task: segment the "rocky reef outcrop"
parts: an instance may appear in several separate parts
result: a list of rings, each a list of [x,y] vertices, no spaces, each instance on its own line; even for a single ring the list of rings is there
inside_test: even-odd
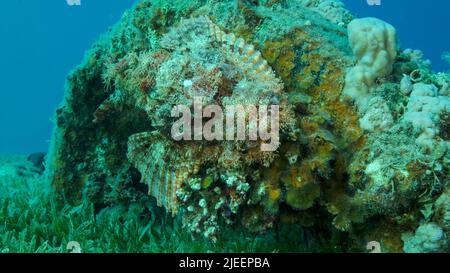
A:
[[[280,223],[301,225],[326,235],[337,234],[347,251],[363,251],[368,241],[380,241],[383,251],[448,251],[448,224],[449,150],[450,108],[448,89],[450,74],[435,74],[416,50],[399,50],[393,27],[377,19],[356,19],[337,1],[269,0],[251,1],[243,0],[151,1],[143,0],[138,3],[92,47],[81,64],[68,76],[65,98],[57,113],[54,133],[45,171],[62,200],[75,204],[88,200],[99,211],[108,206],[136,204],[143,206],[163,206],[167,212],[182,219],[183,224],[194,236],[213,241],[221,240],[221,230],[226,226],[245,229],[256,234],[270,232]],[[279,147],[274,151],[260,151],[261,141],[223,141],[219,139],[194,141],[176,141],[171,136],[171,127],[175,120],[170,113],[175,105],[192,106],[196,97],[202,97],[204,105],[215,104],[225,107],[244,104],[275,105],[280,107]],[[428,240],[432,240],[433,248],[422,247]]]

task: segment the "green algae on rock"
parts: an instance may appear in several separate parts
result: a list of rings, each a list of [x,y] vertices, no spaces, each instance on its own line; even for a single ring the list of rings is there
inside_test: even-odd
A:
[[[398,50],[393,27],[377,19],[354,19],[340,2],[335,0],[219,1],[139,1],[88,53],[83,63],[69,75],[64,102],[57,111],[56,124],[46,173],[60,196],[71,203],[93,202],[98,207],[156,199],[157,204],[183,219],[183,223],[192,234],[205,237],[213,241],[224,240],[220,235],[224,226],[243,228],[255,233],[268,232],[281,222],[311,227],[319,234],[341,234],[342,245],[361,251],[372,236],[377,236],[386,251],[410,251],[415,230],[423,226],[416,234],[422,238],[428,229],[440,234],[437,250],[444,251],[449,237],[445,219],[444,193],[449,186],[448,123],[450,74],[435,74],[416,50]],[[190,106],[194,97],[200,94],[210,103],[225,105],[273,103],[280,106],[280,148],[275,152],[261,152],[252,142],[177,142],[170,138],[171,108],[178,104]],[[364,34],[365,24],[372,23],[369,36]],[[376,41],[377,48],[367,46]],[[386,236],[381,230],[392,231]],[[404,250],[402,238],[407,242]]]

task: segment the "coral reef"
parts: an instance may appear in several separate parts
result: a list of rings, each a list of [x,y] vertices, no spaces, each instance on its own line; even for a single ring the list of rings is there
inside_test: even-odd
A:
[[[201,237],[219,244],[227,228],[243,229],[256,234],[267,234],[282,225],[289,225],[294,233],[310,229],[309,237],[322,237],[345,247],[345,251],[364,251],[367,241],[379,240],[386,251],[444,251],[449,234],[448,221],[449,154],[450,116],[449,112],[450,74],[432,72],[429,63],[418,50],[398,50],[395,27],[375,18],[354,19],[339,1],[233,1],[144,0],[136,4],[87,54],[84,62],[69,75],[64,102],[57,111],[54,135],[46,166],[46,174],[61,199],[72,204],[92,203],[97,214],[113,206],[130,207],[134,205],[154,209],[159,206],[182,222],[183,228],[196,238]],[[275,105],[280,107],[280,127],[279,146],[276,151],[261,151],[262,140],[225,141],[219,138],[187,141],[182,138],[197,137],[192,133],[172,139],[173,107],[180,105],[193,110],[200,96],[204,105],[232,106],[241,105]],[[242,109],[241,113],[248,118],[251,110]],[[215,132],[223,125],[213,125]]]
[[[410,96],[405,115],[405,121],[410,122],[416,130],[420,131],[420,134],[416,141],[417,144],[425,149],[432,150],[437,149],[436,145],[438,145],[436,138],[439,134],[439,125],[441,117],[444,113],[450,113],[450,98],[446,96],[440,96],[439,91],[436,86],[431,84],[429,85],[422,83],[418,83],[413,86],[412,92]]]
[[[443,193],[441,195],[436,201],[434,205],[435,205],[435,217],[434,215],[435,220],[438,224],[441,227],[448,233],[450,229],[450,190],[448,187],[447,190]]]
[[[448,244],[445,233],[443,231],[439,226],[433,223],[427,223],[429,224],[422,225],[417,229],[414,235],[408,234],[403,234],[403,239],[405,242],[404,251],[407,253],[425,253],[442,252],[447,250]]]

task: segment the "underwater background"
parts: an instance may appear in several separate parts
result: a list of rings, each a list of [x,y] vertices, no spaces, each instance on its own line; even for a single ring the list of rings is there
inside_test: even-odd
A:
[[[3,53],[0,69],[0,252],[68,252],[67,244],[75,240],[86,252],[366,252],[366,242],[380,241],[384,252],[449,252],[450,191],[448,145],[450,122],[448,110],[450,56],[443,53],[450,51],[448,13],[449,1],[381,0],[381,6],[371,6],[364,0],[342,0],[349,13],[338,4],[330,4],[329,9],[319,4],[340,2],[333,0],[189,1],[81,0],[81,5],[69,5],[65,0],[51,1],[18,0],[0,2],[0,49]],[[145,94],[162,80],[172,84],[171,76],[205,72],[208,79],[224,80],[207,69],[180,71],[169,65],[182,63],[181,44],[196,48],[182,34],[202,28],[202,24],[216,29],[233,30],[236,36],[220,32],[223,36],[233,40],[241,36],[252,41],[265,58],[255,60],[269,76],[263,79],[273,88],[282,88],[281,80],[289,95],[280,95],[280,101],[294,104],[294,112],[308,117],[295,121],[288,112],[283,118],[288,127],[299,127],[304,136],[295,140],[296,129],[284,131],[281,153],[286,157],[278,161],[260,154],[245,153],[245,165],[236,167],[233,156],[216,156],[217,150],[195,151],[200,163],[176,157],[177,151],[188,151],[150,133],[155,128],[146,126],[149,110],[159,108],[159,100],[174,102],[167,93],[172,87],[161,88],[154,102],[139,94],[130,95],[130,90],[139,90]],[[374,114],[351,90],[353,79],[344,70],[352,71],[351,51],[344,33],[351,17],[376,17],[392,25],[397,31],[399,49],[421,50],[397,52],[387,63],[394,68],[380,72],[370,88],[372,109],[382,109]],[[268,22],[257,35],[251,27],[274,15],[259,6],[276,6],[281,3],[277,14],[295,14],[297,6],[306,13],[297,16],[301,25],[318,27],[310,31],[292,31],[296,19],[275,18],[273,27],[287,32],[287,36],[275,37]],[[413,110],[416,97],[425,98],[421,108],[430,109],[434,132],[420,132],[423,128],[400,122],[402,116],[410,112],[410,123],[430,121]],[[164,161],[179,165],[189,179],[185,188],[178,191],[163,183],[179,183],[178,172],[163,174],[161,170],[174,168]],[[190,14],[211,16],[215,21],[180,20]],[[326,16],[337,10],[343,22],[336,22]],[[391,28],[376,20],[373,25],[380,24],[389,38]],[[355,102],[338,100],[341,90]],[[203,155],[208,153],[217,162],[217,168]],[[168,120],[158,116],[149,118],[155,123]],[[323,89],[331,92],[327,99],[318,94]],[[380,111],[385,117],[381,124],[375,124]],[[192,60],[203,65],[193,49]],[[178,215],[176,198],[185,213]],[[151,172],[160,172],[159,183]],[[157,48],[161,38],[165,51]],[[249,87],[243,84],[238,87],[247,92]],[[216,15],[230,13],[230,19]],[[395,42],[385,37],[387,45]],[[417,141],[409,136],[418,133]]]

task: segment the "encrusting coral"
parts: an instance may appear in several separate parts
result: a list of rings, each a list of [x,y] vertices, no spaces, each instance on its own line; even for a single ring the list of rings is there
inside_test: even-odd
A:
[[[312,235],[339,239],[347,249],[361,251],[369,240],[379,239],[385,251],[407,251],[432,243],[433,248],[422,247],[420,251],[442,251],[448,234],[449,140],[450,117],[449,110],[450,76],[445,73],[433,73],[427,60],[416,50],[398,51],[395,28],[376,18],[353,19],[339,1],[268,1],[187,1],[144,1],[137,3],[108,34],[100,40],[86,56],[85,61],[69,75],[64,103],[57,111],[55,131],[47,164],[47,175],[62,199],[72,203],[92,202],[99,211],[113,204],[127,205],[145,200],[154,202],[182,220],[185,230],[215,242],[222,240],[224,226],[240,227],[257,234],[272,232],[281,222],[313,229]],[[262,140],[226,141],[222,139],[187,141],[173,139],[171,128],[175,121],[171,110],[180,104],[192,110],[199,96],[204,105],[232,106],[241,105],[279,106],[280,132],[277,151],[261,151]],[[247,117],[251,114],[244,109],[242,113]]]
[[[416,231],[414,235],[408,234],[403,235],[403,239],[405,243],[404,249],[406,253],[426,253],[441,252],[445,251],[448,246],[448,242],[445,234],[439,226],[434,223],[429,223],[419,227]]]
[[[301,4],[318,12],[327,19],[339,25],[344,25],[348,24],[351,20],[352,16],[349,11],[345,9],[345,5],[341,1],[337,0],[299,0]]]
[[[437,145],[441,144],[446,145],[445,143],[440,143],[436,138],[439,134],[439,123],[442,113],[450,113],[450,98],[446,96],[441,96],[437,87],[431,84],[429,85],[422,83],[416,83],[413,87],[407,107],[405,115],[405,121],[410,122],[420,133],[416,141],[417,144],[425,149],[431,150],[435,150]]]
[[[434,217],[436,222],[447,232],[450,230],[450,190],[448,187],[445,192],[442,193],[440,197],[436,200],[435,205],[435,215]]]

